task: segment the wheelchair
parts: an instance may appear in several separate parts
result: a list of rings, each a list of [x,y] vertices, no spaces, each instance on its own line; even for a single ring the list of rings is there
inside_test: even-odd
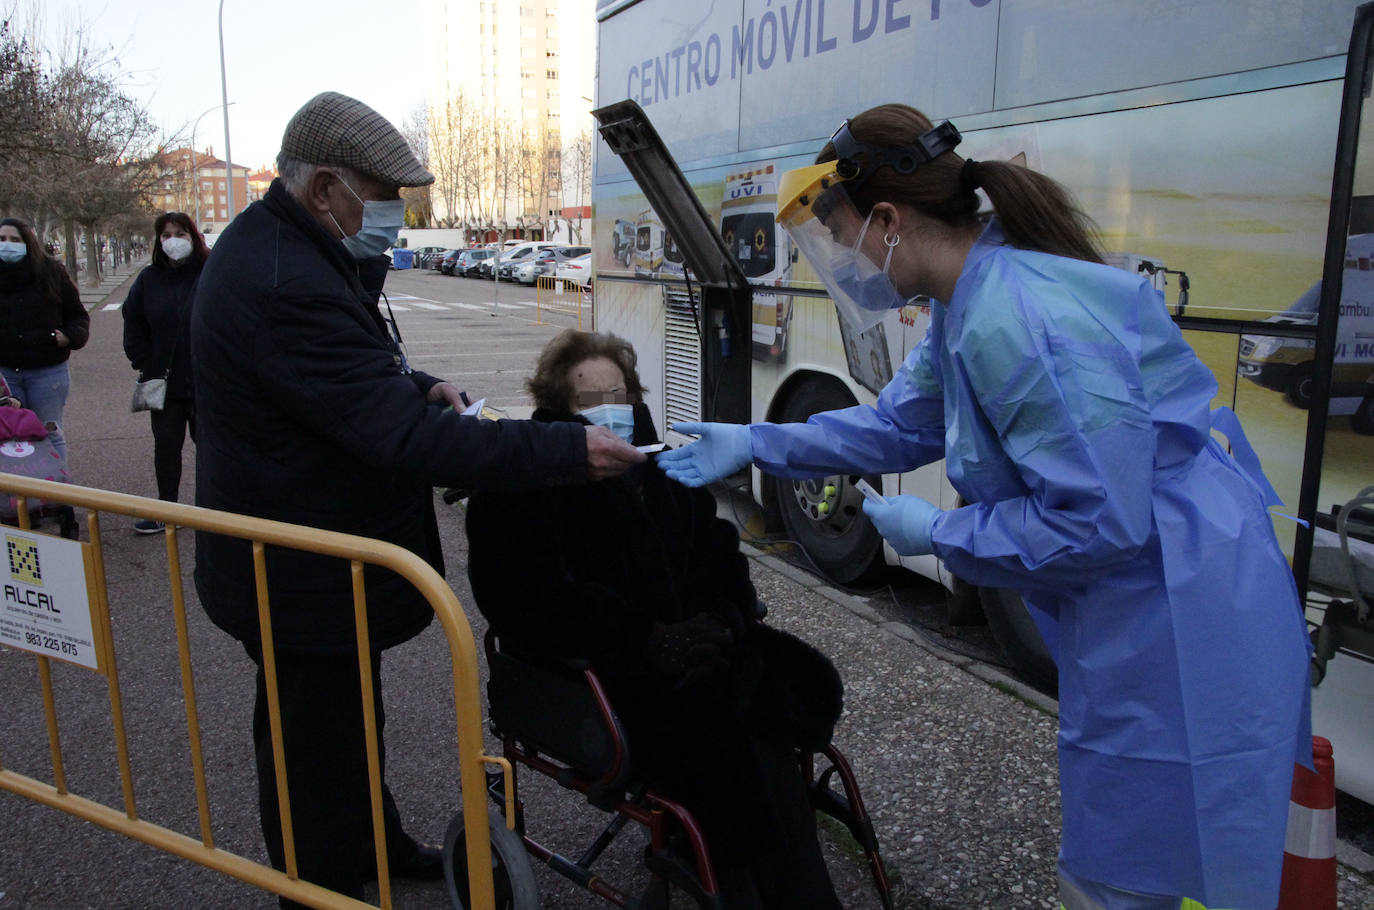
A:
[[[511,767],[512,793],[505,793],[505,776],[498,770],[487,772],[487,789],[495,804],[489,811],[494,884],[497,910],[531,910],[540,906],[531,859],[537,860],[581,887],[618,906],[639,910],[668,910],[673,890],[683,893],[704,910],[723,910],[710,852],[697,821],[684,806],[636,779],[630,742],[595,670],[586,661],[534,662],[502,648],[489,630],[483,641],[490,672],[488,685],[489,721]],[[591,805],[613,817],[576,860],[528,837],[517,782],[520,766],[546,776],[564,788],[583,794]],[[804,774],[812,807],[843,824],[863,851],[884,910],[893,908],[891,891],[875,833],[850,766],[832,744],[818,754],[797,754],[799,773]],[[642,894],[630,896],[592,871],[593,865],[630,821],[648,831],[644,860],[651,882]],[[464,821],[461,811],[451,821],[442,846],[447,890],[453,907],[468,909]],[[514,806],[514,828],[506,826],[506,805]]]

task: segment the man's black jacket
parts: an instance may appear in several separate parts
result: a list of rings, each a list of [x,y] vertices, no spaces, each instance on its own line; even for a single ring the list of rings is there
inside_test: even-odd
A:
[[[432,493],[433,485],[524,487],[580,482],[586,478],[585,430],[581,425],[478,420],[426,403],[436,377],[404,373],[376,304],[388,268],[385,257],[358,262],[293,199],[280,181],[274,181],[265,198],[238,216],[224,232],[204,268],[192,308],[191,339],[198,418],[196,503],[202,506],[372,537],[402,545],[443,571]],[[297,551],[269,548],[267,575],[277,647],[335,653],[352,649],[355,638],[348,563]],[[214,623],[241,640],[258,636],[251,550],[245,541],[203,532],[197,534],[196,586],[201,600]],[[418,634],[433,617],[430,608],[409,584],[387,570],[367,570],[368,621],[373,648],[386,648]]]

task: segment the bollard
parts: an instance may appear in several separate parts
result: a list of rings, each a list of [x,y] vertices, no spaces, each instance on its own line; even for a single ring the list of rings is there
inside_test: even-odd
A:
[[[1335,835],[1336,824],[1334,766],[1331,743],[1323,737],[1313,736],[1314,772],[1297,765],[1292,787],[1278,910],[1337,910],[1336,882]]]

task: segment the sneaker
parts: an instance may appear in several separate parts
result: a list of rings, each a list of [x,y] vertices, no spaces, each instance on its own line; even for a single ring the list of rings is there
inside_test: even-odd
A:
[[[140,519],[134,522],[133,527],[136,533],[143,534],[153,534],[163,532],[165,527],[163,522],[149,519]]]

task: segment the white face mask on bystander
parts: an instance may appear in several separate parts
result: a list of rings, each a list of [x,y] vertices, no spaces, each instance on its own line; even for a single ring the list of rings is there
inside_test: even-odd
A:
[[[179,262],[187,258],[193,249],[193,245],[190,239],[183,237],[163,237],[161,243],[163,252],[174,262]]]

